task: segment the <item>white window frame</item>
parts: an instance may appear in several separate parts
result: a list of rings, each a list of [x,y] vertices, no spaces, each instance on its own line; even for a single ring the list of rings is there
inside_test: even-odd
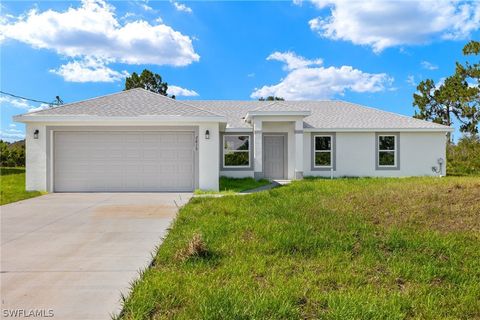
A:
[[[251,137],[250,135],[242,134],[225,134],[223,135],[222,144],[222,148],[223,152],[222,159],[223,168],[250,168],[251,166]],[[248,152],[248,165],[243,166],[239,166],[225,165],[225,161],[226,151],[231,152]],[[232,137],[230,136],[243,137],[248,137],[248,150],[227,150],[225,147],[225,137]]]
[[[333,135],[325,134],[316,134],[318,135],[314,135],[313,142],[313,162],[314,168],[332,168],[333,166],[333,152],[334,148],[333,144],[334,138],[333,140]],[[330,149],[329,151],[325,150],[316,150],[316,137],[330,137]],[[330,165],[326,166],[320,165],[316,165],[315,161],[316,157],[315,157],[317,152],[321,153],[325,153],[329,152],[330,154]]]
[[[397,166],[397,149],[398,151],[397,142],[397,135],[387,134],[382,134],[377,136],[377,166],[380,168],[396,168]],[[380,152],[394,152],[394,164],[392,165],[380,165]],[[380,138],[382,137],[393,137],[394,139],[394,149],[392,150],[381,150],[380,147]]]

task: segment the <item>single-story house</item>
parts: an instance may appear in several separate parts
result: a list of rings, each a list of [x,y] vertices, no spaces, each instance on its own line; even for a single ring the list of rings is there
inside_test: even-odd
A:
[[[453,128],[342,101],[179,101],[142,89],[133,89],[17,116],[13,120],[26,123],[26,189],[31,190],[46,190],[51,192],[128,191],[191,191],[197,188],[219,190],[219,176],[300,180],[305,176],[323,176],[328,177],[359,176],[392,177],[446,175],[446,135]]]

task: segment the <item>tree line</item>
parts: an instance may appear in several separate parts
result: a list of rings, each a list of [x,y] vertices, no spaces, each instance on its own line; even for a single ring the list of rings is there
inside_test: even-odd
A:
[[[0,139],[0,167],[25,167],[25,141],[23,140],[12,143],[7,142]]]

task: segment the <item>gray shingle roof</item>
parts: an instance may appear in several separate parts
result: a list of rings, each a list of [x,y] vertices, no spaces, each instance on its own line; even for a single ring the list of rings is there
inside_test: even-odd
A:
[[[262,105],[250,111],[263,111],[267,112],[274,111],[302,111],[306,110],[304,108],[300,108],[300,109],[296,106],[290,103],[285,102],[281,101],[273,101],[275,102],[270,101],[270,102],[266,104],[262,104]]]
[[[38,116],[55,116],[82,115],[110,117],[163,116],[210,117],[224,117],[227,121],[227,128],[251,128],[250,124],[245,122],[244,118],[249,111],[310,111],[311,115],[304,118],[304,128],[339,129],[443,129],[448,130],[449,127],[434,123],[420,120],[414,118],[342,101],[333,100],[329,101],[246,101],[220,100],[176,100],[142,89],[133,89],[109,95],[73,103],[27,114]]]
[[[304,128],[341,129],[448,129],[448,127],[438,124],[417,119],[410,117],[359,105],[343,101],[332,100],[320,101],[282,101],[274,103],[270,101],[219,101],[198,100],[189,102],[189,104],[218,114],[223,115],[227,118],[229,128],[246,128],[251,126],[244,122],[243,118],[248,111],[310,111],[311,115],[304,118]],[[280,108],[286,106],[284,110]]]
[[[186,102],[180,101],[140,88],[137,88],[78,102],[71,103],[61,106],[30,113],[27,115],[60,115],[64,116],[73,115],[81,115],[105,117],[125,117],[148,116],[177,116],[200,117],[218,117],[219,115],[203,109],[190,105]]]

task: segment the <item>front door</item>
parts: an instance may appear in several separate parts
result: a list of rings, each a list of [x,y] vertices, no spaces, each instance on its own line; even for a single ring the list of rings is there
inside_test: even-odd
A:
[[[264,177],[267,179],[286,179],[286,156],[285,135],[264,135],[263,145],[264,159],[263,168],[264,166]]]

